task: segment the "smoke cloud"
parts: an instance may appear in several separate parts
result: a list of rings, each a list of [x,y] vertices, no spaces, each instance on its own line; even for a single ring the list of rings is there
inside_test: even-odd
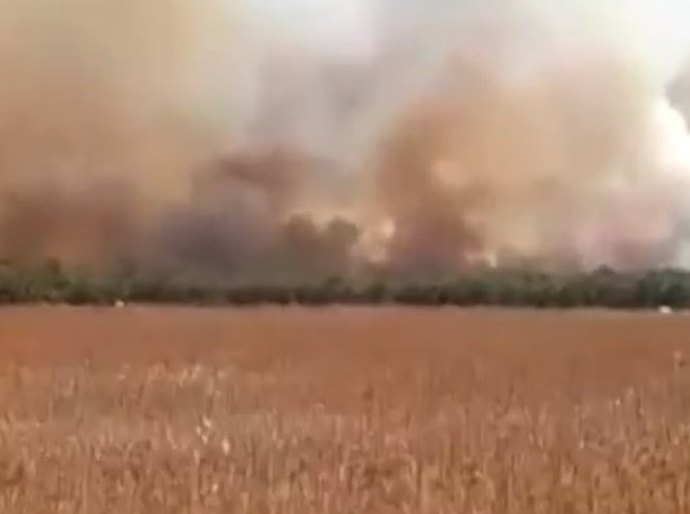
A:
[[[128,258],[149,266],[251,277],[283,279],[387,269],[408,273],[456,271],[471,266],[533,266],[566,270],[608,265],[624,269],[690,264],[690,39],[685,28],[690,20],[689,0],[623,0],[612,7],[593,0],[354,0],[350,1],[278,0],[63,0],[0,0],[0,256],[20,263],[55,258],[71,265],[106,268]]]

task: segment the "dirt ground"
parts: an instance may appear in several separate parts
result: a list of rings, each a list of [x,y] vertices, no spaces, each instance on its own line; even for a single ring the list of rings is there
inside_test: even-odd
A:
[[[559,513],[598,512],[690,512],[690,372],[685,369],[685,356],[690,354],[690,316],[599,311],[577,312],[384,308],[248,309],[22,307],[0,309],[0,511],[5,512],[288,512],[303,513],[424,512]]]

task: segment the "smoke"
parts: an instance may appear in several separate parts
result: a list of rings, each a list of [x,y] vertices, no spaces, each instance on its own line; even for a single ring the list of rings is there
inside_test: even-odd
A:
[[[165,203],[185,195],[191,171],[217,147],[224,134],[219,122],[214,119],[214,95],[223,78],[214,69],[219,60],[232,57],[231,47],[223,43],[225,26],[218,26],[216,12],[222,9],[208,1],[204,9],[191,9],[184,0],[161,2],[67,0],[59,3],[42,0],[19,2],[0,1],[0,32],[4,38],[0,54],[0,209],[2,213],[0,248],[5,255],[22,259],[52,257],[84,263],[149,251],[140,245]],[[205,38],[217,39],[212,47]],[[231,48],[222,54],[218,48]]]
[[[502,264],[533,262],[545,266],[589,267],[607,263],[622,268],[646,267],[675,262],[683,245],[690,169],[690,138],[683,120],[663,95],[666,83],[676,70],[681,49],[653,38],[651,18],[659,7],[634,2],[613,11],[582,1],[549,3],[536,1],[517,3],[481,2],[470,6],[439,2],[428,12],[443,19],[430,31],[436,34],[432,47],[419,49],[420,61],[433,54],[430,77],[403,105],[381,148],[379,198],[383,217],[396,227],[390,240],[395,257],[419,255],[441,267],[470,259]],[[690,20],[688,5],[674,14]],[[434,25],[420,12],[422,23]],[[449,33],[447,46],[438,43]]]
[[[63,0],[0,1],[0,256],[21,262],[55,258],[69,263],[102,268],[130,258],[149,266],[219,272],[237,276],[286,278],[360,272],[374,266],[410,273],[455,270],[477,265],[530,265],[561,269],[609,265],[625,269],[689,263],[690,135],[687,128],[690,49],[688,0],[624,0],[611,6],[592,0],[411,0],[293,1],[261,0]]]

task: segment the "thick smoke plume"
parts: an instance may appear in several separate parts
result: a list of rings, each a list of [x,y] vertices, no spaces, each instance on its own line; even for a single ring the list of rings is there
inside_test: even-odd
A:
[[[411,0],[293,1],[261,0],[63,0],[0,1],[0,256],[21,263],[53,258],[75,265],[107,268],[126,258],[150,266],[279,279],[389,269],[407,273],[450,271],[478,265],[526,265],[562,269],[609,265],[625,269],[689,263],[690,141],[685,116],[690,115],[690,39],[685,28],[690,21],[689,0],[624,0],[611,7],[592,0]]]

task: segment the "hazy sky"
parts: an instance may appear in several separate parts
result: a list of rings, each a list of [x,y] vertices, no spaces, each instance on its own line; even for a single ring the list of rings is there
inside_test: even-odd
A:
[[[374,5],[377,0],[347,0],[343,1],[327,0],[246,0],[259,13],[266,29],[275,33],[276,27],[281,27],[286,32],[279,34],[299,44],[307,45],[325,52],[348,54],[356,54],[369,51],[373,43],[372,38],[375,34],[374,19]]]
[[[519,11],[522,5],[526,14],[532,8],[536,12],[546,13],[553,30],[560,30],[564,35],[573,30],[575,38],[582,34],[583,20],[593,32],[600,31],[606,36],[637,47],[629,50],[643,53],[667,77],[674,74],[687,57],[690,46],[690,0],[618,0],[614,2],[603,2],[599,0],[526,0],[519,3],[491,0],[400,0],[393,2],[386,0],[244,0],[259,14],[269,31],[282,26],[286,40],[310,45],[325,52],[354,53],[368,51],[375,43],[379,24],[394,22],[396,18],[408,23],[416,23],[421,27],[425,21],[432,27],[442,27],[445,22],[458,20],[458,12],[466,16],[479,12]]]

